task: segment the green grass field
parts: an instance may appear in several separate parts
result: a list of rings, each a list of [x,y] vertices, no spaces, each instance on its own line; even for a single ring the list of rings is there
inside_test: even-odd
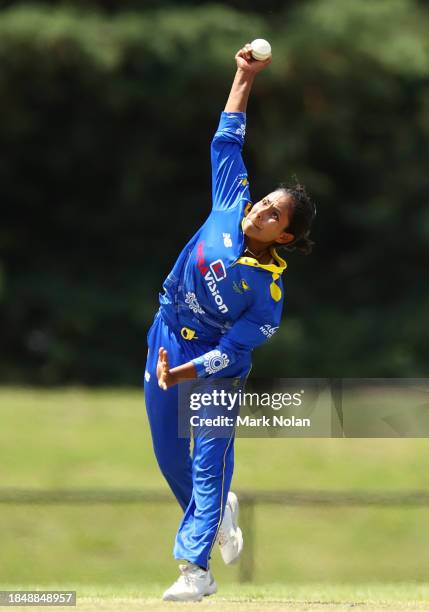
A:
[[[429,534],[427,528],[429,508],[325,507],[287,507],[257,506],[254,524],[255,570],[253,586],[238,584],[239,567],[225,568],[215,550],[212,569],[222,591],[199,607],[212,608],[222,602],[222,609],[249,607],[249,598],[272,610],[287,606],[292,609],[347,609],[354,603],[374,610],[401,601],[399,609],[428,607]],[[177,576],[177,565],[170,553],[181,512],[174,502],[167,504],[79,505],[0,505],[1,579],[2,587],[61,584],[86,596],[82,609],[128,609],[144,605],[157,609],[160,594]],[[52,391],[4,388],[0,390],[0,487],[34,488],[124,488],[167,491],[154,460],[146,420],[142,393],[138,390],[102,390],[71,389]],[[429,469],[429,439],[237,439],[234,488],[245,490],[272,490],[283,489],[367,491],[403,491],[426,488]],[[122,596],[123,605],[112,597]]]
[[[309,611],[313,612],[362,610],[369,612],[384,610],[394,611],[413,610],[427,610],[429,606],[429,585],[421,585],[401,583],[389,585],[375,583],[363,585],[337,585],[305,584],[288,586],[280,584],[269,584],[262,586],[231,585],[222,588],[222,592],[196,603],[161,602],[160,597],[164,586],[154,584],[147,587],[126,585],[107,588],[84,587],[77,590],[77,608],[80,612],[93,610],[120,611],[146,609],[158,612],[175,609],[186,610],[192,609],[210,611],[219,610],[229,612],[253,610],[275,611],[280,610]],[[34,610],[30,607],[20,607],[21,610]],[[57,585],[49,585],[53,588],[63,588]],[[34,588],[41,589],[40,585],[33,585]]]

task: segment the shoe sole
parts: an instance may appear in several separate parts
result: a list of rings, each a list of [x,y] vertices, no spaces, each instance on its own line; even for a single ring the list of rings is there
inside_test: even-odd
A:
[[[171,596],[163,597],[163,601],[171,601],[184,602],[188,601],[197,602],[202,600],[203,599],[203,595],[201,595],[193,597],[182,598],[174,596],[175,595],[169,595]]]
[[[204,597],[206,597],[215,594],[217,591],[217,587],[216,582],[214,585],[210,585],[209,589],[205,594],[204,592]]]
[[[208,586],[207,589],[208,590],[204,593],[204,597],[212,595],[216,593],[218,589],[217,590],[217,585],[216,580],[215,582],[212,572],[211,574],[211,570],[209,570],[210,574],[211,581]]]
[[[232,565],[236,564],[240,560],[243,550],[244,544],[243,537],[241,529],[237,526],[236,531],[236,537],[239,542],[239,552],[236,557],[235,557],[230,561],[227,564],[225,561],[226,565]]]
[[[238,529],[238,524],[239,506],[238,499],[235,493],[231,492],[229,492],[227,502],[231,508],[232,514],[232,521],[234,529]]]
[[[163,601],[200,601],[205,597],[210,596],[216,593],[218,589],[217,590],[217,585],[215,581],[209,585],[207,592],[205,592],[203,596],[199,596],[195,598],[190,598],[184,599],[170,595],[172,596],[163,597]]]
[[[240,552],[233,559],[227,562],[224,558],[224,563],[227,565],[232,565],[237,564],[242,554],[244,542],[242,532],[238,524],[239,508],[239,504],[238,499],[235,493],[229,491],[228,496],[227,503],[230,507],[232,516],[232,523],[234,528],[236,532],[236,537],[239,543],[238,547]]]

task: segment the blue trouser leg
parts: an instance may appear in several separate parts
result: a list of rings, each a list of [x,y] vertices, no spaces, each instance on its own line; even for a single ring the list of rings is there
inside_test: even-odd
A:
[[[225,437],[216,437],[207,432],[203,435],[194,436],[194,447],[192,461],[190,455],[188,438],[178,438],[178,386],[165,391],[159,388],[156,376],[156,367],[159,346],[164,346],[168,351],[170,367],[184,363],[214,347],[210,345],[205,346],[200,342],[182,340],[176,336],[158,314],[148,336],[149,352],[146,367],[144,388],[147,412],[150,424],[155,454],[161,470],[184,512],[183,518],[177,534],[174,549],[174,558],[185,559],[204,567],[208,567],[210,556],[223,516],[233,473],[234,459],[234,429],[230,428],[230,434]],[[250,354],[240,363],[236,363],[222,371],[222,377],[246,377],[251,367]]]
[[[192,496],[192,463],[190,453],[190,440],[185,438],[179,438],[178,431],[177,407],[178,403],[178,390],[177,386],[165,391],[158,386],[156,374],[156,368],[159,347],[164,346],[168,351],[170,367],[174,367],[184,362],[184,357],[177,338],[158,315],[148,335],[149,351],[146,365],[144,385],[146,408],[150,425],[155,454],[160,468],[170,487],[182,508],[185,511],[189,504]]]
[[[234,449],[235,429],[234,425],[222,428],[221,438],[219,432],[219,428],[202,426],[194,429],[194,446],[192,471],[193,487],[192,498],[183,518],[176,537],[174,555],[176,559],[185,559],[208,569],[212,549],[216,539],[217,533],[222,521],[233,474],[234,464]],[[227,368],[217,375],[209,378],[239,378],[244,382],[251,368],[250,354],[240,363],[236,363]],[[207,383],[207,391],[212,387]],[[210,407],[206,412],[210,417]]]
[[[198,436],[194,438],[193,471],[193,494],[178,531],[174,549],[174,555],[176,559],[185,559],[203,567],[207,568],[209,564],[209,559],[224,512],[233,473],[234,459],[234,434],[233,429],[229,438],[207,438]]]

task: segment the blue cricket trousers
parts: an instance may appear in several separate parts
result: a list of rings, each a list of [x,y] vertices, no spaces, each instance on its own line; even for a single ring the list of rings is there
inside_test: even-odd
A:
[[[154,449],[159,466],[171,489],[185,513],[176,536],[173,554],[176,559],[183,559],[208,569],[211,553],[224,512],[233,472],[234,460],[234,427],[228,437],[194,436],[193,455],[190,454],[190,439],[178,436],[178,384],[164,392],[158,385],[156,370],[159,349],[162,345],[168,352],[170,368],[180,365],[214,348],[214,343],[208,344],[199,340],[185,340],[168,325],[159,310],[148,333],[148,353],[144,381],[145,403],[151,430]],[[251,368],[251,356],[250,351],[243,361],[229,366],[222,371],[222,378],[238,377],[244,382]]]

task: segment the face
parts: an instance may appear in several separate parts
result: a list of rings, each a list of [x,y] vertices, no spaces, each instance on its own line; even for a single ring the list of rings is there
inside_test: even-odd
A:
[[[289,219],[291,211],[290,196],[282,191],[274,191],[266,196],[261,200],[253,205],[252,209],[243,221],[243,230],[246,237],[259,242],[269,244],[277,243],[284,244],[291,242],[294,238],[293,234],[288,233]]]

